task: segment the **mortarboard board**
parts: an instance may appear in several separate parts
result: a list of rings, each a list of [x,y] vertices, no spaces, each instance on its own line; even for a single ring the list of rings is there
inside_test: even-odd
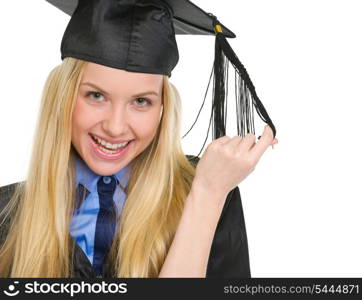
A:
[[[215,56],[212,74],[214,78],[213,82],[212,111],[210,121],[213,125],[213,140],[226,134],[226,120],[228,89],[228,67],[230,62],[235,70],[235,88],[238,135],[243,136],[247,133],[254,133],[253,107],[255,107],[260,118],[270,126],[275,138],[276,130],[263,105],[257,95],[253,84],[245,68],[236,55],[226,39],[236,37],[234,33],[218,21],[214,15],[206,12],[188,0],[46,0],[67,14],[71,17],[63,36],[61,44],[61,59],[72,57],[108,66],[133,72],[160,74],[171,76],[171,72],[178,62],[179,57],[175,34],[203,34],[215,36]],[[212,77],[210,76],[209,85]]]

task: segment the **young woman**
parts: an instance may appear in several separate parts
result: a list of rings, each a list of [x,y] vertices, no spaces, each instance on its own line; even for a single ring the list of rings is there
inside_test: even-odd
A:
[[[181,102],[177,91],[166,75],[144,72],[132,72],[83,59],[67,56],[50,74],[44,88],[29,172],[26,181],[0,188],[1,215],[0,277],[250,277],[247,238],[238,184],[252,172],[260,158],[269,146],[276,143],[271,128],[267,125],[259,141],[251,134],[233,137],[223,136],[210,143],[200,159],[184,155],[181,146],[180,123]],[[104,204],[110,198],[112,209]],[[113,184],[110,195],[106,190]],[[113,227],[108,222],[114,217]]]

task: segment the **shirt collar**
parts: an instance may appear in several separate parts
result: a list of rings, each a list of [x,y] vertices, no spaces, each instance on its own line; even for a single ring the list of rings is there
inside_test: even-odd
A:
[[[77,188],[79,184],[82,184],[89,191],[93,190],[92,189],[97,183],[99,179],[102,175],[99,175],[93,172],[86,164],[82,158],[78,155],[76,155],[76,186]],[[116,178],[118,182],[124,190],[128,182],[130,174],[130,169],[129,165],[127,165],[116,173],[114,174],[113,174]]]

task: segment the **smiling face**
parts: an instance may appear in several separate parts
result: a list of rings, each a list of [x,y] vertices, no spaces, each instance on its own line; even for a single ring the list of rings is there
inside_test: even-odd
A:
[[[162,95],[163,75],[130,72],[93,63],[88,63],[85,67],[72,117],[72,143],[74,147],[90,169],[97,174],[104,176],[114,174],[127,165],[151,143],[157,131],[162,111]]]

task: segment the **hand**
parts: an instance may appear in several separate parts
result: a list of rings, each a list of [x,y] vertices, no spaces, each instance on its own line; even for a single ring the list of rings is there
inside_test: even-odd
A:
[[[227,136],[220,137],[209,144],[204,153],[197,164],[195,176],[193,184],[202,189],[221,195],[227,195],[233,189],[252,172],[263,154],[269,146],[276,144],[278,140],[273,138],[273,133],[270,126],[266,125],[263,134],[256,144],[256,137],[252,134],[248,134],[243,137],[237,136],[231,138]]]

